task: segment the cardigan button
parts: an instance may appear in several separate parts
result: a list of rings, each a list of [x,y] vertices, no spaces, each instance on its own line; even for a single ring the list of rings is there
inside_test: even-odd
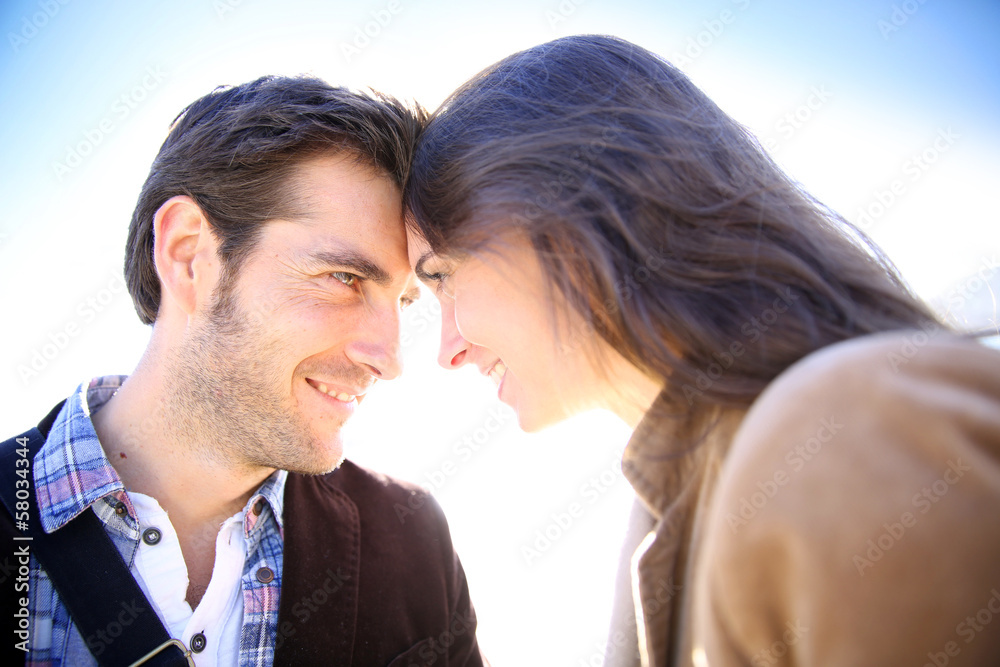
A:
[[[200,653],[206,648],[207,640],[203,633],[199,632],[192,636],[189,643],[191,650],[196,653]]]
[[[272,582],[275,577],[273,570],[267,567],[260,567],[256,573],[256,577],[260,583],[266,584]]]
[[[252,506],[251,510],[254,515],[258,516],[262,513],[263,509],[263,503],[264,503],[263,499],[260,499]]]
[[[148,528],[143,532],[142,539],[148,545],[155,545],[160,542],[162,535],[160,530],[156,528]]]

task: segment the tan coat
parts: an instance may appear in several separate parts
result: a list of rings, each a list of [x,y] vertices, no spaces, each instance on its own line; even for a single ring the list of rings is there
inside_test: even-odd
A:
[[[673,453],[668,432],[648,418],[640,425],[625,451],[623,470],[658,523],[633,560],[640,647],[644,665],[737,665],[912,666],[1000,665],[1000,353],[973,341],[915,331],[870,336],[828,347],[802,360],[774,381],[745,415],[731,415],[696,450]]]

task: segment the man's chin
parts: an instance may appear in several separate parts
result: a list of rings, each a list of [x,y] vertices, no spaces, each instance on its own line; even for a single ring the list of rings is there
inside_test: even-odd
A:
[[[299,469],[289,471],[309,475],[322,475],[333,471],[340,467],[345,458],[343,443],[339,432],[334,435],[323,438],[316,438],[307,451],[313,453],[312,460],[303,462]]]
[[[327,474],[334,471],[339,468],[345,459],[345,457],[342,452],[341,455],[333,463],[313,466],[307,466],[300,470],[289,470],[289,472],[294,472],[300,474],[317,476]]]
[[[340,467],[345,458],[343,445],[339,433],[331,437],[319,438],[314,436],[311,442],[307,441],[301,442],[300,448],[296,453],[288,452],[283,455],[274,456],[274,460],[267,462],[268,467],[305,475],[322,475],[333,471]]]

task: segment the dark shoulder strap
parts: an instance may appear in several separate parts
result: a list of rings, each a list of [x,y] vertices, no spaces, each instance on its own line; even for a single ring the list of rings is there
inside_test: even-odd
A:
[[[52,427],[62,410],[67,400],[63,400],[56,404],[45,417],[41,420],[36,428],[43,437],[42,445],[47,437]]]
[[[131,665],[159,647],[165,648],[143,664],[158,667],[190,665],[182,644],[171,639],[94,512],[86,511],[52,534],[46,534],[41,525],[31,467],[62,405],[60,404],[36,427],[0,445],[0,498],[7,513],[0,512],[0,528],[8,538],[15,574],[12,600],[16,642],[18,650],[26,650],[32,626],[27,617],[29,596],[28,559],[33,554],[44,569],[92,653],[101,665],[112,667]],[[4,598],[11,594],[5,589]]]

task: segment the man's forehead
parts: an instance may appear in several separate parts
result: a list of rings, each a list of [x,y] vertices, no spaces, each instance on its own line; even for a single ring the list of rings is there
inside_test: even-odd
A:
[[[320,206],[326,203],[326,197],[331,189],[330,185],[338,185],[337,181],[345,181],[348,187],[356,187],[360,184],[376,186],[379,191],[390,191],[402,210],[402,191],[391,176],[368,159],[353,151],[343,150],[332,150],[305,158],[297,162],[290,172],[287,185],[289,196],[299,199],[304,206]]]
[[[395,237],[404,235],[402,216],[402,194],[392,177],[350,151],[329,151],[299,160],[292,168],[282,184],[282,195],[272,220],[290,220],[308,224],[337,227],[338,233],[368,235],[375,233]]]
[[[341,156],[312,161],[318,170],[300,179],[294,179],[288,190],[289,214],[280,218],[304,225],[317,236],[316,245],[367,245],[384,249],[382,255],[396,250],[404,254],[406,241],[402,213],[402,200],[400,190],[389,177],[366,165]]]

